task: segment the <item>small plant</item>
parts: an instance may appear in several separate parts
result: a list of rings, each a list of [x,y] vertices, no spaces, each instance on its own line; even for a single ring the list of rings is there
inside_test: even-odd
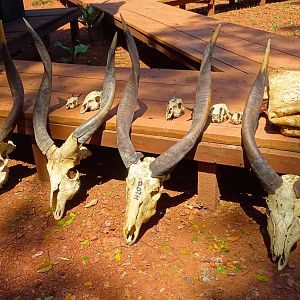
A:
[[[101,13],[101,14],[90,5],[89,5],[85,8],[81,7],[82,16],[77,19],[84,24],[87,28],[90,41],[93,42],[93,39],[92,34],[93,28],[95,28],[99,26],[104,16],[104,12]]]
[[[32,3],[33,6],[37,6],[46,4],[51,3],[52,3],[52,0],[33,0]]]
[[[86,53],[89,47],[89,45],[79,44],[74,47],[68,47],[59,41],[55,41],[51,44],[55,47],[61,48],[65,50],[68,54],[68,57],[61,57],[61,62],[68,63],[76,63],[80,58],[83,59],[85,58],[81,55],[85,53]]]

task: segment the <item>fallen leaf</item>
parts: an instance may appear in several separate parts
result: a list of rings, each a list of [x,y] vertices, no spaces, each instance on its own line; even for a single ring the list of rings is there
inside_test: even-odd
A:
[[[116,262],[119,262],[121,259],[121,253],[119,251],[115,254],[115,258],[114,256]]]
[[[89,208],[97,204],[98,202],[98,200],[97,199],[93,199],[85,205],[84,206],[85,208]]]
[[[65,297],[65,299],[63,300],[75,300],[76,298],[76,296],[71,294],[72,293],[68,293]]]
[[[255,277],[258,281],[263,282],[267,282],[268,281],[267,277],[261,274],[256,274]]]
[[[185,255],[186,255],[190,254],[190,251],[185,249],[181,249],[183,250],[180,250],[180,254]]]
[[[221,264],[217,264],[217,270],[222,274],[226,274],[227,272],[226,268]]]
[[[93,282],[89,281],[85,282],[82,284],[87,287],[92,287],[94,285]]]
[[[89,258],[89,256],[83,256],[82,259],[83,264],[86,264],[88,262]]]
[[[51,270],[53,266],[51,261],[49,260],[44,261],[38,268],[37,271],[39,273],[45,273]]]

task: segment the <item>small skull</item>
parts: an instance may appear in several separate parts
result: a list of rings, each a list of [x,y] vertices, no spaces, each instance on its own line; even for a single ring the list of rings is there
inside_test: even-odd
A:
[[[210,115],[213,123],[221,123],[226,121],[229,117],[229,111],[226,105],[227,104],[216,104],[212,106],[210,110]]]
[[[130,166],[127,178],[126,179],[126,198],[127,206],[126,204],[125,222],[123,230],[125,241],[126,239],[127,244],[133,244],[138,237],[140,229],[143,223],[145,223],[155,214],[157,203],[163,191],[163,182],[169,178],[155,178],[151,176],[150,164],[156,159],[152,157],[146,157],[137,163]]]
[[[8,164],[9,154],[14,150],[16,146],[14,145],[12,141],[8,141],[7,143],[5,142],[0,142],[0,189],[5,184],[8,178],[9,173],[9,169],[7,165]]]
[[[242,123],[243,112],[232,112],[234,113],[230,113],[231,117],[229,122],[232,124],[237,125],[238,125]]]
[[[267,208],[266,212],[267,218],[267,228],[270,238],[270,248],[273,261],[278,260],[278,270],[282,270],[286,266],[291,248],[300,238],[300,199],[296,194],[294,188],[294,183],[298,181],[300,177],[296,175],[282,175],[283,183],[281,187],[276,190],[275,194],[269,194],[267,200]]]
[[[183,101],[181,98],[172,97],[171,101],[170,99],[166,110],[166,119],[168,120],[172,120],[173,118],[177,118],[184,114],[184,110]]]
[[[80,97],[76,96],[72,96],[74,97],[69,97],[71,98],[67,99],[66,108],[69,109],[73,109],[79,106],[78,99]]]
[[[80,113],[84,113],[88,111],[93,111],[99,109],[101,104],[102,95],[102,91],[92,91],[86,96],[82,104],[80,111]]]

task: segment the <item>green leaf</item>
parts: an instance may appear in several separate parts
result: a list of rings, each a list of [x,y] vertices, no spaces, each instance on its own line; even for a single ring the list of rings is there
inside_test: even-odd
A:
[[[261,274],[256,274],[255,277],[258,281],[263,282],[267,282],[268,281],[267,277]]]
[[[21,300],[21,296],[19,295],[15,297],[14,300]]]
[[[235,270],[237,273],[242,271],[242,266],[238,264],[235,264],[234,266]]]
[[[176,267],[173,267],[171,271],[173,272],[171,273],[177,273],[179,271],[178,267],[174,266]]]
[[[83,264],[86,264],[88,262],[89,258],[89,256],[85,256],[87,255],[83,256],[82,255],[82,260]]]
[[[66,221],[65,222],[64,227],[71,225],[74,220],[75,219],[71,218]]]
[[[90,242],[88,241],[90,240],[86,239],[82,241],[81,240],[80,245],[86,245]]]
[[[77,46],[76,44],[74,51],[74,55],[75,57],[80,54],[87,52],[87,51],[89,47],[89,45],[79,44]]]
[[[168,247],[169,245],[169,243],[168,242],[164,242],[160,245],[163,247]]]
[[[197,235],[193,235],[192,238],[192,242],[194,242],[198,241],[198,236]]]
[[[77,215],[73,212],[70,212],[69,215],[72,219],[73,218]]]
[[[52,300],[55,298],[52,296],[45,296],[43,300]]]
[[[37,271],[39,273],[45,273],[51,270],[53,266],[51,261],[49,260],[44,261],[38,268]]]
[[[70,47],[68,47],[64,45],[59,41],[53,41],[52,44],[52,46],[61,48],[71,53],[72,53],[72,48]]]
[[[217,264],[217,269],[220,273],[225,275],[227,273],[227,269],[221,264]]]

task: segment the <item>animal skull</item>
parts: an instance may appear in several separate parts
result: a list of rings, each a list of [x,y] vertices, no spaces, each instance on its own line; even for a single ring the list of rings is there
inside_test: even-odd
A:
[[[101,104],[102,95],[102,91],[92,91],[86,96],[82,104],[80,111],[80,113],[84,113],[88,111],[93,111],[99,109]]]
[[[80,163],[81,160],[91,155],[89,151],[86,147],[82,146],[75,148],[74,144],[78,142],[70,135],[66,142],[59,148],[54,145],[48,150],[47,155],[48,160],[47,167],[48,173],[49,173],[51,190],[50,193],[50,206],[52,209],[53,215],[56,220],[60,220],[63,215],[66,203],[68,200],[72,199],[79,189],[80,185],[80,176],[78,171],[73,171],[73,168]],[[65,154],[70,149],[76,149],[74,152],[66,156]]]
[[[168,120],[172,120],[173,118],[177,118],[184,114],[184,109],[183,102],[181,98],[172,97],[171,101],[170,99],[166,110],[166,119]]]
[[[233,112],[235,113],[230,113],[231,117],[229,122],[235,125],[238,125],[242,123],[243,112]]]
[[[157,203],[163,191],[163,181],[167,180],[169,177],[158,178],[152,177],[152,173],[150,169],[150,164],[156,159],[152,157],[146,157],[142,160],[139,160],[136,164],[132,164],[129,168],[128,175],[126,179],[126,205],[125,222],[123,230],[125,241],[126,239],[127,244],[133,244],[136,240],[139,234],[140,229],[143,223],[145,223],[155,214]]]
[[[210,110],[210,115],[213,123],[221,123],[226,121],[229,117],[229,111],[226,105],[227,104],[216,104],[212,106]]]
[[[69,109],[73,109],[79,106],[78,99],[80,97],[76,96],[72,96],[74,97],[69,97],[71,98],[67,99],[66,108]]]
[[[275,194],[269,194],[267,200],[267,211],[266,211],[268,223],[267,227],[270,238],[270,248],[272,255],[272,260],[274,261],[278,259],[278,270],[282,270],[286,266],[291,248],[300,238],[300,196],[298,199],[293,188],[294,184],[300,177],[296,175],[283,175],[282,177],[283,183],[281,187],[276,190]]]
[[[16,147],[11,140],[6,143],[7,142],[0,142],[0,189],[5,184],[8,178],[9,172],[8,163],[9,155]]]

